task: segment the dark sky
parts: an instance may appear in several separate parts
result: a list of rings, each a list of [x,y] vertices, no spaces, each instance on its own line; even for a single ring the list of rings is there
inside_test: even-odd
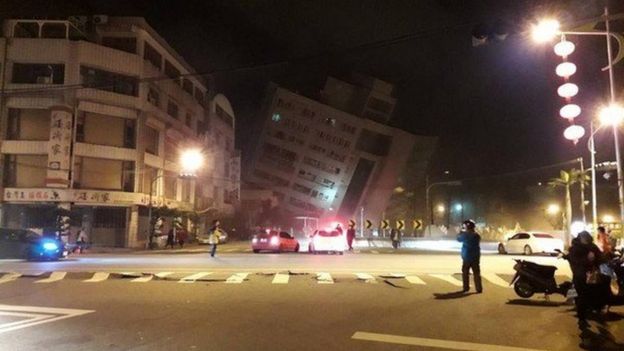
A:
[[[0,17],[47,17],[92,14],[143,16],[190,63],[200,72],[220,70],[214,77],[217,89],[229,97],[237,114],[239,147],[245,150],[244,139],[252,133],[249,127],[255,118],[268,81],[272,80],[306,94],[315,95],[322,86],[326,75],[344,76],[352,70],[372,75],[396,83],[399,102],[392,124],[414,133],[440,136],[440,148],[433,161],[433,177],[442,170],[449,169],[460,178],[500,173],[539,166],[575,158],[585,151],[584,141],[575,146],[563,139],[562,132],[567,122],[557,116],[562,103],[555,93],[560,81],[554,74],[557,59],[549,45],[541,47],[532,43],[526,32],[530,22],[547,14],[555,14],[564,19],[575,20],[594,17],[602,12],[603,0],[538,1],[518,0],[376,0],[320,0],[128,1],[22,1],[3,1]],[[578,81],[581,91],[578,101],[584,109],[583,118],[588,119],[593,109],[607,94],[606,75],[599,70],[606,61],[603,41],[592,38],[576,39],[577,51],[571,59],[579,66]],[[476,24],[490,24],[499,20],[509,23],[514,32],[505,40],[474,48],[471,44],[471,31]],[[227,68],[284,61],[289,63],[230,73]],[[606,133],[603,138],[606,156],[612,141]],[[621,69],[616,78],[624,82]],[[612,1],[621,8],[621,2]]]

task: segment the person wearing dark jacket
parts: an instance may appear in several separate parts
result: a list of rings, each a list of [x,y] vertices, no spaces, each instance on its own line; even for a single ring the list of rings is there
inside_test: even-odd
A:
[[[599,266],[605,262],[604,256],[600,249],[594,244],[591,234],[586,231],[582,231],[572,240],[572,244],[566,257],[568,261],[573,274],[573,283],[578,296],[575,301],[577,311],[578,323],[580,329],[585,329],[589,326],[586,319],[589,310],[600,310],[603,306],[607,304],[609,297],[609,287],[608,282],[604,277],[600,275]]]
[[[353,225],[349,225],[349,227],[346,233],[348,247],[349,251],[352,251],[353,249],[353,242],[356,235],[356,231],[354,226]]]
[[[175,240],[174,230],[175,229],[171,228],[168,233],[167,236],[167,240],[165,248],[170,247],[172,248],[170,249],[174,249],[175,244]]]
[[[469,275],[471,269],[474,277],[474,282],[477,293],[482,293],[483,290],[480,272],[480,243],[481,237],[475,230],[476,226],[474,221],[470,220],[465,220],[462,225],[462,230],[457,237],[457,241],[462,242],[461,255],[463,262],[462,268],[463,288],[463,292],[469,291]]]

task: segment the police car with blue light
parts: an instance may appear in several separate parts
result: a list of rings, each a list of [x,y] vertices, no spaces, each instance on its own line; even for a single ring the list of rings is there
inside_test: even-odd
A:
[[[53,237],[45,237],[30,230],[24,229],[18,229],[0,228],[0,259],[13,258],[31,260],[58,260],[67,257],[68,253],[67,249],[62,241]]]

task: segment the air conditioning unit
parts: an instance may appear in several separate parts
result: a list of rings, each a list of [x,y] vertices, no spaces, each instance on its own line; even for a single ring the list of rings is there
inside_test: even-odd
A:
[[[93,23],[96,24],[106,24],[108,21],[108,16],[106,15],[94,15],[93,18]]]
[[[36,79],[36,83],[39,84],[51,84],[52,82],[52,77],[50,76],[38,76]]]

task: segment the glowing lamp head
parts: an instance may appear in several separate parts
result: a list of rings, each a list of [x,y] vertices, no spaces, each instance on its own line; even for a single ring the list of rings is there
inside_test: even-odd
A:
[[[456,204],[455,206],[455,210],[457,211],[461,211],[463,209],[463,205],[461,204]]]
[[[550,215],[555,215],[559,213],[560,211],[560,206],[557,204],[549,204],[547,208],[546,207],[546,212]]]
[[[564,137],[569,140],[576,142],[577,141],[584,136],[586,130],[582,127],[577,125],[572,125],[565,129],[564,133]]]
[[[445,206],[443,205],[438,205],[436,208],[437,211],[441,213],[444,213],[445,211]]]
[[[560,116],[563,118],[569,119],[573,119],[579,116],[581,112],[581,108],[578,105],[574,104],[567,104],[560,109]]]
[[[565,83],[559,87],[557,91],[559,96],[563,98],[570,98],[576,96],[578,93],[579,89],[577,85],[572,83]]]
[[[576,65],[570,62],[563,62],[556,67],[556,74],[561,77],[566,78],[570,77],[571,76],[576,73],[577,69]]]
[[[557,20],[549,19],[541,21],[537,24],[533,26],[532,31],[532,36],[535,41],[539,43],[547,42],[551,40],[559,34],[560,24]]]
[[[572,222],[570,226],[571,233],[577,234],[587,230],[588,229],[586,224],[584,222],[580,221],[574,221],[576,222]]]
[[[607,214],[602,217],[602,222],[605,223],[614,223],[615,221],[615,217],[612,215]]]
[[[203,165],[204,157],[199,149],[190,149],[183,152],[180,157],[180,161],[182,169],[182,173],[185,174],[194,175],[197,171]]]
[[[624,119],[624,108],[618,105],[613,105],[602,108],[599,114],[600,121],[602,125],[607,126],[616,126],[622,123]]]
[[[566,57],[573,53],[575,49],[575,45],[571,42],[570,41],[562,40],[562,41],[558,43],[554,46],[554,50],[555,54],[562,57]]]

